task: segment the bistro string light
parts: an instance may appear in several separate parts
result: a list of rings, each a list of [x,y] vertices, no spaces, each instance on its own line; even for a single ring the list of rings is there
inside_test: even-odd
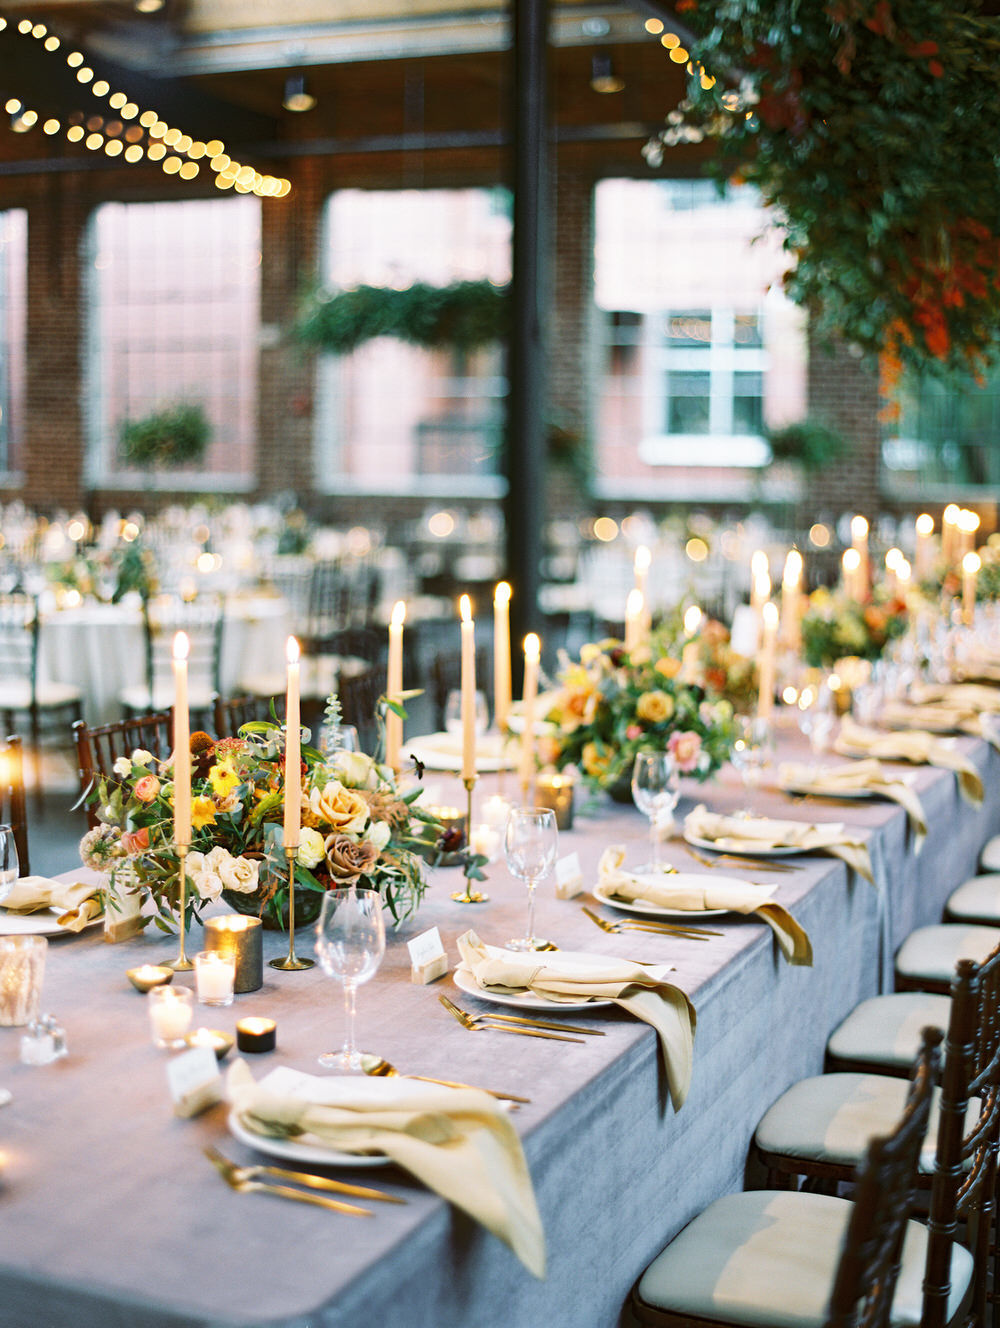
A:
[[[162,120],[154,109],[143,110],[86,64],[84,55],[78,50],[63,51],[63,41],[44,25],[25,18],[17,22],[16,31],[22,37],[39,42],[45,52],[65,62],[79,84],[115,113],[107,120],[101,113],[89,116],[82,110],[69,114],[64,125],[56,116],[46,116],[14,97],[7,102],[16,132],[25,133],[40,123],[43,133],[50,137],[62,133],[71,144],[83,143],[87,149],[133,165],[145,161],[159,164],[166,175],[188,181],[198,178],[203,162],[214,175],[216,188],[278,199],[291,193],[290,180],[259,172],[254,167],[231,158],[222,139],[198,140]],[[12,21],[0,13],[0,32],[7,30]]]

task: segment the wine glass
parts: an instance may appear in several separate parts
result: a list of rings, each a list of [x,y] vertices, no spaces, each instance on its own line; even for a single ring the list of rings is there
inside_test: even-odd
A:
[[[736,716],[736,736],[730,755],[731,763],[739,772],[746,793],[760,786],[764,769],[770,762],[774,747],[774,733],[770,721],[759,716]],[[741,813],[747,817],[753,814],[749,807],[745,807]]]
[[[812,753],[817,756],[828,750],[835,724],[835,717],[833,707],[833,695],[824,680],[808,684],[802,688],[797,701],[799,731],[808,739]]]
[[[0,824],[0,903],[4,900],[10,893],[19,875],[19,860],[13,828],[10,824]]]
[[[360,751],[360,742],[357,727],[347,724],[324,724],[321,733],[321,751],[324,758],[328,763],[335,764],[338,756],[342,753],[352,753]]]
[[[504,847],[507,866],[512,875],[525,882],[528,892],[528,922],[526,936],[507,941],[505,948],[519,952],[552,949],[552,943],[534,936],[534,909],[536,884],[552,872],[556,859],[558,836],[554,810],[542,808],[513,808],[509,814],[505,830]]]
[[[453,690],[448,693],[445,709],[445,731],[453,736],[460,737],[463,731],[462,708],[462,695],[460,690]],[[477,737],[484,735],[489,728],[489,714],[485,693],[477,690],[475,694],[475,729]]]
[[[328,890],[324,895],[316,931],[316,950],[323,972],[343,983],[345,1005],[345,1039],[341,1053],[322,1053],[317,1059],[323,1067],[349,1073],[362,1071],[360,1054],[355,1046],[354,1031],[357,987],[373,978],[381,963],[385,949],[385,935],[381,894],[351,886]]]
[[[679,774],[673,757],[667,752],[640,752],[635,756],[631,784],[635,805],[650,819],[650,834],[651,854],[649,864],[636,870],[659,874],[663,869],[660,855],[661,839],[672,823],[672,814],[679,800]]]

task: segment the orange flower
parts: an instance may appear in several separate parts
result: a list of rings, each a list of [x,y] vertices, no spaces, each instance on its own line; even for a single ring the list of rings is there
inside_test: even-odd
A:
[[[139,801],[148,804],[154,801],[160,790],[160,781],[157,776],[150,774],[139,779],[134,788],[134,794]]]

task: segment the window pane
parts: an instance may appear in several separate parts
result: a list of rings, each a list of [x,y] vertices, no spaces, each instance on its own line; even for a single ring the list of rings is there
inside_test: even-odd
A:
[[[712,326],[711,313],[707,311],[667,315],[666,323],[666,341],[668,345],[678,347],[709,347],[712,339]]]
[[[348,356],[321,356],[318,384],[317,437],[317,483],[327,489],[348,479],[356,488],[396,492],[426,477],[429,488],[473,489],[476,481],[498,473],[505,382],[499,343],[465,355],[449,350],[429,351],[386,337],[369,340]],[[330,197],[327,214],[324,278],[329,289],[349,289],[363,284],[404,289],[418,281],[442,287],[455,282],[486,279],[500,287],[510,280],[510,206],[507,191],[493,189],[385,191],[344,190]]]
[[[102,205],[94,213],[90,234],[90,442],[92,475],[101,479],[123,470],[119,437],[124,423],[182,403],[200,404],[211,423],[211,440],[205,460],[197,466],[199,484],[214,475],[219,483],[251,483],[254,472],[260,257],[260,201],[249,196],[214,200]]]
[[[0,211],[0,471],[15,471],[19,465],[19,444],[23,414],[27,248],[27,212],[22,209]]]
[[[737,434],[760,435],[763,430],[763,376],[759,373],[735,372],[733,376],[733,432]]]

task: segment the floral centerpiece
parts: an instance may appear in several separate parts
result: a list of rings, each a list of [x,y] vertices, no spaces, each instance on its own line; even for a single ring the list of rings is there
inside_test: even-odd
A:
[[[903,635],[909,626],[907,608],[903,600],[893,597],[861,603],[841,593],[819,588],[811,594],[801,624],[803,651],[807,663],[813,667],[833,667],[841,658],[854,657],[874,661],[880,658],[887,644]]]
[[[415,911],[427,886],[419,851],[437,842],[441,823],[416,804],[422,788],[403,792],[390,768],[361,753],[340,753],[326,761],[314,748],[303,746],[302,827],[295,872],[297,921],[308,922],[317,915],[324,891],[348,884],[379,891],[397,924]],[[192,840],[187,859],[189,921],[208,903],[222,897],[239,912],[259,914],[268,926],[283,926],[287,900],[287,875],[283,850],[284,731],[273,722],[245,724],[238,736],[215,740],[205,733],[192,733]],[[178,857],[173,838],[172,757],[158,763],[148,751],[137,750],[115,763],[113,780],[101,780],[92,794],[101,822],[80,843],[84,865],[111,873],[112,908],[115,873],[125,866],[134,869],[127,874],[156,907],[152,918],[162,930],[171,930],[179,907]]]
[[[570,764],[578,766],[590,787],[616,792],[627,786],[637,752],[670,750],[680,771],[703,781],[725,762],[734,740],[733,704],[722,696],[711,697],[706,686],[656,639],[630,652],[616,639],[583,646],[578,661],[563,660],[556,691],[550,694],[546,718],[553,727],[546,754],[559,769]]]

